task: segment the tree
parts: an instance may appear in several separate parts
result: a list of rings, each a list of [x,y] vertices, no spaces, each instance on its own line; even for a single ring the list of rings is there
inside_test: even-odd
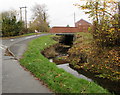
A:
[[[70,27],[68,24],[66,27]]]
[[[32,10],[33,14],[33,18],[34,18],[31,24],[30,29],[34,31],[35,30],[37,30],[41,32],[48,32],[49,30],[49,24],[47,20],[48,20],[48,17],[46,7],[47,6],[43,5],[36,4],[33,8]]]
[[[23,22],[19,21],[17,21],[16,16],[16,12],[17,11],[14,10],[10,11],[2,12],[2,36],[15,36],[19,35],[22,30],[24,25],[23,26]]]
[[[120,24],[119,19],[119,15],[117,11],[118,11],[120,7],[119,6],[119,2],[118,2],[114,0],[87,0],[85,5],[76,5],[78,6],[82,9],[85,10],[85,13],[90,15],[88,16],[93,19],[93,31],[92,29],[93,36],[97,44],[102,47],[107,46],[111,46],[118,45],[118,44],[120,37],[120,33],[119,28]]]

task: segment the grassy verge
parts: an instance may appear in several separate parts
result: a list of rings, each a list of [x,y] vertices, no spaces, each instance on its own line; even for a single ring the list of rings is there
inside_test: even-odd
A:
[[[20,64],[26,68],[31,72],[38,78],[40,79],[47,84],[49,88],[53,91],[57,93],[109,93],[109,92],[93,82],[89,82],[83,79],[76,78],[76,77],[66,72],[62,69],[58,68],[57,67],[54,63],[49,62],[49,60],[43,56],[40,52],[45,48],[56,43],[55,41],[51,39],[51,35],[47,36],[44,36],[34,40],[29,43],[28,50],[24,53],[23,57],[20,61]]]
[[[36,33],[29,33],[27,34],[20,35],[18,36],[6,37],[0,37],[0,40],[2,38],[3,39],[7,39],[14,38],[27,36],[36,35]],[[37,35],[40,34],[42,33],[37,33]]]

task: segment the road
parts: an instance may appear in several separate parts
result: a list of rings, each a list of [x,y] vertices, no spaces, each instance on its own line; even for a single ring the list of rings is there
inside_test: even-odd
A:
[[[2,93],[51,93],[53,92],[49,90],[46,86],[42,85],[42,82],[39,81],[34,78],[30,73],[30,72],[24,70],[19,64],[18,60],[15,60],[14,57],[10,56],[5,56],[4,54],[7,47],[9,47],[9,49],[13,52],[16,57],[16,58],[20,58],[20,57],[26,49],[27,45],[27,43],[31,40],[41,36],[48,35],[46,34],[40,34],[42,35],[39,35],[35,36],[37,35],[32,36],[24,37],[12,39],[2,40],[2,45],[0,46],[0,50],[2,50],[2,65],[0,67],[2,67]],[[1,81],[0,84],[1,86]]]

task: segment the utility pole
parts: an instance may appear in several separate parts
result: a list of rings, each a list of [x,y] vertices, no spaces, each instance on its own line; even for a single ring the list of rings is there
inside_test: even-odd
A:
[[[20,19],[22,22],[22,8],[20,6]]]
[[[26,9],[25,10],[25,27],[27,30],[27,12],[26,8],[28,7],[24,6],[26,7],[20,7],[20,19],[22,22],[22,8]]]
[[[24,9],[25,7],[25,26],[27,30],[27,10],[26,9],[27,7],[25,5]]]

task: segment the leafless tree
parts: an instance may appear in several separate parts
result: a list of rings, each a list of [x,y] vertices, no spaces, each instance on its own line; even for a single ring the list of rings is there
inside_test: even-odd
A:
[[[35,4],[33,8],[32,9],[32,13],[33,13],[32,17],[34,18],[31,24],[32,30],[36,30],[35,29],[42,32],[47,32],[49,30],[48,26],[49,22],[48,24],[48,18],[47,9],[45,4],[39,5],[41,4]]]

